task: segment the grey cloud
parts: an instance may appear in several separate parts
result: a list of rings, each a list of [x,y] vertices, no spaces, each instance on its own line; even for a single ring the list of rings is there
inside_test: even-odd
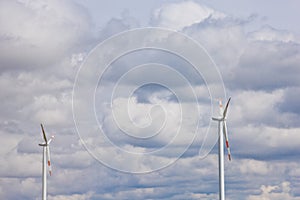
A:
[[[136,28],[139,28],[139,21],[131,16],[129,12],[125,11],[122,14],[121,18],[113,18],[107,22],[105,26],[101,28],[99,32],[98,33],[98,40],[102,41],[114,35],[124,31]]]
[[[16,2],[2,1],[0,9],[0,19],[11,18],[10,22],[1,20],[0,45],[2,73],[0,77],[1,97],[0,136],[5,139],[0,141],[1,163],[0,199],[32,199],[40,197],[41,185],[41,150],[37,145],[42,139],[38,123],[44,120],[47,133],[57,135],[51,146],[54,175],[49,180],[49,192],[51,199],[167,199],[217,199],[217,160],[216,147],[205,159],[201,160],[196,156],[201,141],[197,141],[187,153],[175,163],[167,168],[150,174],[136,175],[121,173],[103,166],[89,155],[83,147],[74,127],[71,110],[71,94],[73,81],[79,66],[91,46],[97,41],[102,41],[113,34],[128,29],[138,27],[138,21],[125,14],[120,18],[113,19],[97,33],[97,40],[91,36],[92,27],[87,11],[69,1],[64,2],[56,1],[20,1]],[[266,197],[274,197],[274,190],[265,195],[260,189],[262,185],[268,186],[277,185],[281,188],[278,193],[292,200],[297,199],[297,193],[299,173],[299,166],[296,162],[299,154],[298,123],[299,110],[298,101],[299,43],[291,32],[263,28],[248,34],[244,29],[248,22],[226,17],[214,16],[218,11],[208,9],[205,15],[194,20],[193,12],[189,12],[189,7],[182,4],[194,5],[197,11],[206,8],[193,2],[187,3],[183,2],[168,8],[168,3],[160,9],[160,15],[154,24],[164,24],[168,27],[172,27],[176,21],[172,10],[180,10],[180,14],[191,14],[191,18],[186,18],[181,27],[185,27],[183,32],[202,43],[213,57],[220,69],[233,100],[229,112],[228,123],[233,161],[225,163],[228,199],[252,199]],[[186,63],[167,55],[155,55],[148,53],[144,58],[134,59],[137,54],[116,64],[121,66],[126,64],[141,63],[156,59],[160,62],[165,62],[179,69],[194,83],[199,94],[198,98],[205,102],[201,107],[205,116],[200,116],[207,124],[209,115],[209,104],[208,93],[201,81],[193,74],[193,70],[186,70]],[[143,104],[154,96],[167,102],[171,102],[168,95],[159,91],[147,91],[136,94]],[[101,104],[99,114],[104,120],[103,128],[113,135],[119,131],[107,121],[110,116]],[[155,143],[130,143],[139,147],[150,148],[156,147],[166,141],[159,140]],[[111,71],[106,77],[109,84],[118,78],[120,72],[117,68]],[[120,137],[115,140],[120,145],[128,144],[128,140]],[[159,158],[164,161],[172,155],[174,149]],[[289,191],[283,189],[282,182],[290,182]],[[136,162],[125,160],[133,167],[141,167]],[[181,93],[186,94],[186,88],[180,88]],[[104,93],[110,92],[111,87],[106,87]],[[110,159],[115,159],[118,155],[111,155]],[[186,103],[190,103],[188,97]]]
[[[201,76],[188,61],[178,55],[171,52],[166,51],[157,49],[143,49],[141,50],[137,50],[129,53],[119,58],[115,61],[111,65],[103,76],[104,81],[116,82],[123,74],[134,67],[140,66],[146,63],[158,63],[169,67],[178,71],[184,77],[193,85],[199,85],[204,84],[203,78]],[[137,75],[131,79],[126,82],[126,84],[131,84],[136,82],[137,80],[142,79],[145,74]],[[149,74],[146,75],[150,77],[156,74],[153,71],[153,75]],[[170,79],[173,77],[163,77]],[[176,82],[173,83],[176,85]]]
[[[6,70],[17,69],[39,68],[49,64],[53,64],[63,58],[75,49],[75,47],[79,47],[87,41],[90,40],[89,35],[91,38],[91,22],[89,16],[82,7],[70,1],[66,1],[62,2],[58,1],[50,1],[46,0],[42,1],[6,1],[1,1],[0,11],[1,25],[0,37],[1,43],[0,49],[1,61],[1,68]]]
[[[284,95],[282,100],[278,105],[278,107],[279,111],[283,112],[287,112],[292,113],[298,115],[300,115],[300,103],[299,105],[300,99],[300,87],[290,87],[284,90]]]
[[[244,52],[241,56],[236,69],[235,67],[234,75],[229,85],[230,87],[235,88],[262,90],[272,90],[277,88],[281,88],[295,86],[299,86],[299,80],[298,76],[299,72],[300,52],[300,48],[299,44],[295,43],[269,42],[262,41],[264,42],[253,42],[246,48]]]
[[[291,32],[275,29],[269,26],[260,28],[256,31],[248,33],[246,30],[248,25],[254,19],[248,19],[251,21],[243,21],[230,17],[226,17],[219,19],[208,19],[185,28],[183,31],[191,36],[203,45],[216,63],[222,73],[226,86],[232,89],[261,90],[272,90],[289,86],[298,86],[299,83],[297,75],[299,71],[298,63],[300,62],[299,57],[300,53],[299,38]]]

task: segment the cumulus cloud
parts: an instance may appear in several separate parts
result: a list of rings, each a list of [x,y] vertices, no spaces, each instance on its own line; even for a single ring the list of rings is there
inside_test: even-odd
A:
[[[299,68],[297,67],[300,60],[299,44],[295,43],[286,43],[262,41],[257,41],[249,44],[240,58],[234,73],[232,83],[229,84],[229,86],[234,87],[238,86],[239,88],[248,89],[253,89],[257,90],[261,89],[266,90],[273,90],[277,88],[283,88],[288,86],[290,87],[299,85],[298,79],[296,75],[298,72]],[[258,50],[260,50],[260,54],[256,54]]]
[[[153,21],[154,25],[172,29],[176,30],[180,30],[185,27],[198,23],[199,23],[209,18],[214,19],[224,18],[225,14],[221,13],[203,5],[200,5],[192,1],[186,1],[184,2],[166,4],[163,6],[155,10],[153,16]]]
[[[13,1],[6,1],[1,1],[0,8],[1,8],[0,13],[1,24],[0,39],[1,43],[0,48],[1,69],[7,69],[16,68],[20,69],[29,68],[37,68],[54,63],[63,58],[73,51],[75,47],[79,47],[89,39],[88,35],[91,35],[90,30],[91,26],[89,16],[82,7],[70,1],[66,1],[62,2],[58,1],[50,1],[46,0],[42,1],[31,0]]]
[[[299,43],[300,42],[298,37],[294,34],[288,31],[284,30],[278,30],[272,27],[268,26],[264,26],[259,30],[253,32],[249,34],[250,39],[256,41],[268,41],[272,42],[276,41],[283,42],[295,42]]]
[[[55,76],[44,77],[35,72],[23,72],[16,75],[15,74],[5,73],[0,76],[1,87],[4,95],[0,98],[4,101],[1,108],[3,114],[0,118],[5,121],[16,120],[17,122],[25,120],[25,119],[39,123],[42,122],[49,121],[49,124],[72,122],[68,119],[71,115],[71,97],[70,90],[72,87],[72,83],[67,79],[62,79]]]
[[[52,144],[53,175],[49,181],[49,199],[200,199],[217,199],[218,174],[216,147],[204,160],[195,156],[198,152],[202,139],[196,141],[187,154],[167,168],[149,174],[137,175],[121,173],[103,166],[89,154],[81,143],[72,122],[71,97],[73,83],[77,70],[88,53],[90,41],[96,41],[91,35],[93,31],[88,11],[71,1],[37,1],[31,0],[9,1],[5,0],[0,2],[0,60],[1,68],[0,81],[1,97],[0,134],[5,140],[0,140],[0,174],[1,178],[0,191],[0,199],[32,199],[40,197],[41,185],[41,149],[37,144],[42,140],[38,124],[45,121],[47,134],[55,133],[56,139]],[[233,96],[228,118],[229,136],[232,148],[233,161],[225,163],[228,199],[299,199],[294,188],[299,185],[299,165],[295,159],[299,153],[299,105],[299,39],[295,34],[268,26],[247,33],[248,23],[203,5],[190,1],[174,3],[167,3],[154,9],[151,24],[181,31],[201,43],[212,57],[219,67],[229,94]],[[109,133],[116,144],[130,151],[143,153],[166,144],[176,131],[180,114],[177,101],[170,91],[154,89],[134,94],[131,98],[119,96],[112,102],[124,128],[139,136],[150,134],[160,127],[165,114],[170,118],[164,129],[165,133],[154,140],[137,142],[122,135],[106,105],[100,105],[96,114],[99,114],[102,128]],[[133,65],[155,60],[172,66],[191,80],[196,90],[200,113],[199,119],[201,132],[209,124],[210,110],[209,92],[203,83],[186,68],[187,64],[169,55],[158,52],[142,52],[130,56],[112,67],[106,78],[109,83],[103,90],[103,99],[110,99],[111,84]],[[96,145],[94,150],[103,155],[106,159],[132,170],[149,170],[153,163],[157,165],[168,163],[177,151],[188,142],[197,119],[193,118],[181,128],[185,134],[180,136],[175,146],[162,154],[151,157],[151,163],[146,159],[135,160],[120,154],[106,146]],[[122,17],[112,19],[98,32],[97,41],[101,41],[115,33],[139,26],[138,21],[125,12]],[[195,111],[187,89],[175,82],[178,94],[184,97],[183,107],[189,113]],[[146,127],[152,125],[147,131],[140,133],[135,127]],[[130,104],[130,118],[125,117],[128,100]],[[129,87],[130,81],[121,86],[125,89]],[[159,73],[156,78],[169,78]],[[135,80],[144,78],[138,73]],[[93,137],[88,142],[97,144]],[[122,71],[117,66],[123,66]]]
[[[98,34],[99,40],[103,40],[108,38],[114,35],[127,30],[137,28],[139,27],[139,23],[138,20],[132,17],[129,12],[125,11],[123,11],[121,18],[113,18],[106,23],[104,27],[100,30]]]
[[[80,194],[64,195],[58,195],[54,196],[50,195],[49,198],[49,200],[87,200],[91,199],[92,195],[93,197],[93,192],[89,192],[84,194]]]
[[[300,112],[299,103],[298,105],[299,100],[300,88],[298,87],[289,87],[284,90],[284,93],[282,101],[278,106],[279,111],[284,112],[292,113],[295,114],[299,114]]]
[[[20,198],[28,200],[33,198],[33,196],[37,197],[41,195],[37,195],[41,189],[41,188],[36,179],[32,178],[27,178],[23,179],[17,178],[1,178],[0,194],[2,199],[18,199]]]
[[[261,194],[257,195],[251,195],[246,199],[249,200],[277,200],[281,199],[292,200],[299,200],[300,198],[300,197],[294,197],[290,192],[291,188],[290,187],[290,182],[283,182],[279,185],[267,185],[269,186],[262,185],[260,189],[261,190]]]

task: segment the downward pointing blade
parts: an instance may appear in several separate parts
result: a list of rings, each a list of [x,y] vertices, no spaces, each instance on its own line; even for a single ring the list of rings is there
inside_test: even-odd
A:
[[[229,100],[228,100],[223,113],[223,118],[225,118],[227,114],[227,111],[231,98],[230,96]]]
[[[47,144],[47,140],[46,136],[43,125],[41,123],[41,127],[44,139],[46,144]]]
[[[226,146],[228,153],[228,158],[231,162],[231,155],[229,143],[228,139],[227,128],[226,121],[224,121],[223,124],[223,133],[225,137]]]
[[[50,149],[48,145],[46,148],[47,158],[47,162],[49,170],[50,177],[52,175],[52,171],[50,157]]]

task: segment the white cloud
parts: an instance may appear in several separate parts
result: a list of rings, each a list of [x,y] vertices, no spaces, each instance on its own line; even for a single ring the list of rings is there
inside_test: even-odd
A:
[[[185,28],[183,32],[190,36],[202,45],[207,51],[220,70],[223,78],[226,82],[235,72],[235,67],[239,62],[240,57],[244,52],[248,44],[247,36],[242,23],[230,17],[220,19],[210,20],[206,22],[201,23],[197,23]]]
[[[245,160],[243,161],[247,163],[245,163],[241,164],[240,169],[241,173],[246,174],[252,174],[265,175],[270,171],[269,167],[266,162],[253,160]]]
[[[201,160],[197,157],[188,157],[196,153],[185,155],[172,165],[162,170],[147,174],[139,175],[124,174],[104,167],[93,159],[81,145],[73,125],[71,109],[71,92],[76,70],[87,54],[79,47],[91,39],[90,20],[85,10],[70,1],[31,1],[1,1],[0,5],[0,50],[1,66],[5,72],[0,75],[1,103],[1,118],[4,122],[0,124],[1,146],[0,172],[1,176],[0,199],[39,199],[41,188],[41,150],[37,145],[41,138],[39,127],[39,121],[45,121],[48,133],[55,131],[56,139],[52,144],[53,175],[49,181],[49,199],[147,199],[217,199],[217,156],[214,149],[205,159]],[[191,1],[168,3],[155,10],[153,16],[153,25],[181,30],[204,45],[217,63],[233,97],[228,120],[233,159],[230,163],[226,161],[226,185],[229,199],[299,199],[293,195],[294,187],[298,185],[299,165],[295,159],[298,155],[299,139],[297,96],[299,81],[299,46],[297,37],[289,31],[282,31],[268,27],[262,28],[248,34],[244,29],[246,25],[220,12]],[[121,137],[116,138],[116,143],[130,151],[143,152],[150,150],[155,142],[160,144],[168,142],[178,124],[179,110],[175,102],[168,99],[169,94],[162,92],[147,96],[149,103],[131,102],[131,121],[125,118],[123,109],[128,99],[115,99],[115,104],[126,128],[133,124],[142,127],[152,122],[150,115],[155,122],[153,128],[160,127],[163,117],[159,109],[149,113],[154,104],[159,104],[165,107],[169,121],[165,128],[166,133],[152,143],[145,141],[136,145]],[[195,123],[192,119],[182,130],[186,133],[177,142],[178,147],[173,148],[164,154],[147,159],[134,160],[104,146],[95,149],[109,160],[132,170],[149,170],[153,163],[157,165],[168,163],[174,154],[187,143]],[[125,13],[121,19],[113,19],[99,33],[99,41],[117,32],[138,26],[138,22]],[[206,119],[209,114],[209,93],[203,85],[196,85],[198,98],[207,102],[201,108],[200,119]],[[99,112],[104,121],[103,127],[114,136],[120,131],[113,124],[111,113],[101,107]],[[177,85],[180,95],[184,96],[184,108],[188,113],[193,111],[187,89]],[[112,74],[116,76],[119,71],[112,69]],[[104,91],[108,93],[111,88],[107,87]],[[262,185],[260,192],[257,185]],[[138,80],[144,76],[136,76]],[[194,147],[189,151],[195,152]]]
[[[161,102],[157,102],[149,104],[137,103],[136,99],[137,98],[133,97],[128,99],[115,99],[112,106],[114,115],[114,121],[118,123],[119,127],[126,133],[130,133],[137,137],[145,137],[154,136],[159,133],[164,135],[167,139],[167,143],[172,136],[176,134],[177,130],[180,126],[181,117],[181,109],[179,104],[175,103],[171,103],[167,101],[163,100],[158,100]]]
[[[34,114],[35,113],[32,117],[35,122],[46,122],[47,125],[61,124],[65,124],[70,123],[71,116],[71,99],[70,95],[64,94],[62,96],[58,98],[54,96],[46,95],[35,97],[32,106],[31,110],[34,110]]]
[[[299,43],[300,41],[298,37],[294,34],[288,31],[281,30],[277,30],[269,26],[265,26],[258,30],[253,32],[249,34],[249,36],[251,40],[275,42],[277,41],[280,42],[295,42]]]
[[[63,58],[75,48],[81,46],[85,40],[89,40],[91,26],[89,17],[85,10],[78,5],[70,1],[53,1],[45,0],[41,1],[33,0],[11,1],[6,0],[0,2],[0,24],[1,28],[0,33],[0,39],[1,43],[0,48],[0,57],[2,61],[1,68],[17,68],[21,69],[28,68],[35,68],[44,67],[45,65],[52,64]]]
[[[91,199],[92,195],[93,197],[93,192],[89,192],[84,194],[80,194],[64,195],[49,195],[49,200],[87,200]]]
[[[290,192],[291,188],[290,187],[290,182],[283,182],[279,185],[267,185],[269,186],[262,185],[260,189],[261,191],[262,192],[258,195],[251,195],[246,199],[249,200],[283,200],[281,199],[290,200],[299,200],[300,198],[300,197],[294,197]]]
[[[131,14],[126,11],[125,10],[122,14],[121,18],[113,18],[107,22],[104,27],[100,30],[98,36],[100,40],[103,40],[108,38],[114,35],[127,30],[137,28],[139,27],[139,23],[138,20],[130,16],[130,15]]]
[[[38,184],[37,180],[33,178],[26,178],[22,179],[18,178],[7,178],[3,177],[5,178],[1,178],[0,193],[0,198],[3,199],[18,199],[22,198],[23,199],[40,199],[38,198],[33,198],[39,196],[40,198],[39,192],[41,188],[40,184]]]
[[[265,123],[269,124],[278,122],[281,119],[276,119],[281,117],[276,110],[276,105],[282,101],[283,94],[283,90],[277,90],[270,92],[252,90],[246,91],[242,91],[238,90],[234,95],[233,100],[233,106],[229,108],[232,111],[230,120],[239,123],[247,124],[254,123]],[[270,116],[274,116],[271,119]]]
[[[0,74],[0,87],[3,92],[0,98],[3,102],[0,107],[4,115],[0,116],[4,120],[8,121],[13,120],[22,121],[26,119],[39,123],[49,121],[49,124],[54,124],[71,123],[70,117],[71,115],[71,93],[72,83],[67,79],[62,79],[55,76],[44,77],[38,73],[24,72],[17,75],[8,73]]]
[[[192,1],[187,1],[183,2],[166,4],[159,8],[154,11],[153,16],[153,23],[158,26],[179,30],[197,23],[199,23],[209,18],[214,19],[224,18],[225,14],[221,13],[203,5],[198,4]]]
[[[41,167],[41,165],[39,161],[41,161],[41,155],[39,154],[31,154],[19,153],[15,151],[8,153],[1,157],[0,164],[1,164],[0,175],[4,177],[26,177],[24,178],[30,177],[34,177],[39,176]]]

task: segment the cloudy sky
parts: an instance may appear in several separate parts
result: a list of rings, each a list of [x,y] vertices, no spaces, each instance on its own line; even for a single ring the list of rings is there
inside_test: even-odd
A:
[[[225,160],[226,199],[243,199],[247,200],[272,199],[300,200],[300,105],[300,49],[299,2],[295,0],[276,2],[269,0],[263,2],[256,0],[239,1],[235,0],[220,2],[216,0],[172,1],[141,1],[137,0],[121,1],[85,0],[68,1],[50,0],[0,0],[0,109],[0,199],[41,199],[42,148],[37,145],[43,141],[39,123],[44,124],[48,136],[55,135],[55,139],[51,145],[51,158],[54,174],[48,178],[48,196],[50,200],[105,199],[218,199],[218,165],[216,124],[209,119],[216,114],[217,100],[232,97],[228,119],[228,129],[233,161]],[[148,27],[159,27],[165,29],[152,29]],[[158,48],[147,48],[150,44]]]

